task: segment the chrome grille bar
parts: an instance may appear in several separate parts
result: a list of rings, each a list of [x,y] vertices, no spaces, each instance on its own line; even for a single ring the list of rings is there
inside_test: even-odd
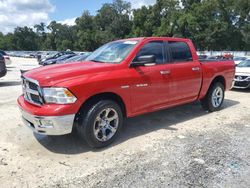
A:
[[[30,93],[31,94],[38,95],[39,97],[39,92],[35,90],[28,88],[26,88],[26,92]]]
[[[32,104],[41,106],[43,104],[43,100],[41,95],[39,83],[35,80],[22,76],[21,79],[22,77],[22,84],[23,92],[25,100]],[[35,85],[37,89],[31,88],[30,89],[30,85]]]

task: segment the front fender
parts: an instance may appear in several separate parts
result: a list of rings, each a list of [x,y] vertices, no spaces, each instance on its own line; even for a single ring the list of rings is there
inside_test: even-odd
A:
[[[115,78],[101,77],[101,75],[96,75],[94,76],[90,76],[83,78],[79,78],[75,80],[71,80],[57,85],[59,87],[65,87],[69,89],[77,98],[78,99],[77,104],[80,110],[80,108],[87,100],[93,96],[105,93],[111,93],[116,95],[120,97],[122,100],[125,106],[127,113],[128,117],[130,115],[131,109],[131,88],[129,87],[123,87],[125,83],[129,83],[129,80],[126,80],[126,78]]]

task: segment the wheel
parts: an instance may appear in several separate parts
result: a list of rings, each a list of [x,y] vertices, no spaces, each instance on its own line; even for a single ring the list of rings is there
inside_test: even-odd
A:
[[[87,142],[90,147],[95,148],[99,148],[104,147],[112,143],[115,139],[121,130],[123,123],[123,115],[122,111],[120,107],[116,102],[109,100],[101,100],[95,104],[91,105],[84,111],[82,119],[79,123],[76,128],[77,129],[77,133]]]
[[[218,111],[221,107],[223,103],[225,94],[225,88],[223,84],[219,82],[217,82],[212,85],[208,91],[208,92],[204,99],[201,100],[202,107],[210,112]]]

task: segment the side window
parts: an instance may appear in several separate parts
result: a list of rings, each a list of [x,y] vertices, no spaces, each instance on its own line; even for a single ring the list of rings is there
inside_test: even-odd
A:
[[[164,58],[163,54],[164,48],[164,43],[161,41],[154,41],[150,42],[144,45],[138,53],[133,61],[134,62],[136,62],[138,57],[140,56],[149,55],[154,55],[156,59],[156,64],[163,64],[164,62]]]
[[[192,56],[189,46],[188,47],[187,43],[183,42],[171,42],[170,40],[169,45],[170,51],[172,56],[172,60],[175,62],[176,62],[192,61],[192,59],[193,61]]]

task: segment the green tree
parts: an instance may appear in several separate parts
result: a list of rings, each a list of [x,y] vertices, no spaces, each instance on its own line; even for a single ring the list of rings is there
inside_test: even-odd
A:
[[[40,50],[45,49],[46,49],[44,46],[45,41],[44,43],[45,40],[46,42],[47,35],[46,31],[46,27],[45,23],[41,22],[43,23],[37,24],[34,26],[36,33],[38,36],[37,40],[38,46],[38,47]]]
[[[26,27],[17,27],[14,32],[13,39],[13,43],[15,47],[16,50],[28,50],[26,51],[38,50],[38,44],[36,43],[37,39],[37,35],[36,34],[32,29],[25,26]]]
[[[56,22],[57,21],[53,21],[48,25],[47,29],[48,28],[50,32],[47,34],[44,46],[45,46],[45,48],[52,50],[58,50],[62,51],[68,49],[74,50],[75,48],[74,44],[76,36],[75,28],[70,26],[61,24]]]
[[[94,22],[93,18],[88,11],[84,11],[81,17],[77,18],[76,21],[76,31],[78,40],[77,43],[79,50],[84,51],[91,51],[95,49],[96,48],[95,43],[94,37],[95,35]]]
[[[98,12],[94,19],[95,23],[96,29],[100,31],[107,31],[111,33],[115,38],[115,39],[122,38],[130,34],[132,26],[132,23],[130,19],[131,9],[131,4],[125,1],[120,0],[116,0],[112,2],[114,3],[108,3],[104,4],[100,10]]]
[[[152,36],[153,34],[153,25],[151,21],[150,20],[150,15],[152,12],[152,7],[148,7],[144,6],[139,9],[134,10],[133,13],[133,23],[132,32],[132,36],[139,37],[143,37]]]
[[[96,15],[91,15],[88,11],[84,11],[80,17],[76,19],[76,26],[71,26],[65,25],[52,21],[47,27],[43,22],[34,26],[34,30],[27,27],[19,27],[15,29],[14,33],[4,34],[0,33],[0,48],[6,50],[65,50],[67,49],[85,51],[93,51],[101,45],[110,41],[117,39],[131,37],[168,36],[191,38],[199,50],[250,50],[250,0],[156,0],[155,4],[151,6],[143,6],[135,10],[131,10],[131,4],[123,0],[115,0],[111,3],[106,3],[98,10]]]

